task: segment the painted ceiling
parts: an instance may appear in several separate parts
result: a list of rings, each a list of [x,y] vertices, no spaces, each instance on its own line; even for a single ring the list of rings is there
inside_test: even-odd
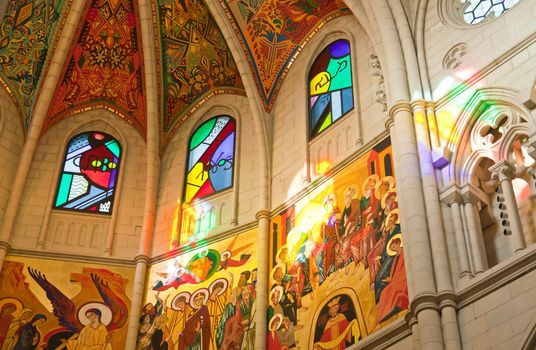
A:
[[[245,94],[243,85],[235,62],[222,34],[204,2],[200,0],[159,0],[159,14],[162,49],[162,67],[164,79],[164,116],[162,125],[165,138],[188,116],[191,110],[203,102],[211,95],[217,93],[230,93]]]
[[[67,56],[43,126],[43,131],[59,121],[78,112],[94,108],[105,108],[114,112],[136,128],[146,138],[146,109],[143,59],[137,0],[87,0],[80,24]],[[160,108],[160,128],[163,147],[179,126],[203,103],[215,94],[226,93],[245,95],[244,86],[230,49],[204,0],[154,0],[153,7],[157,53],[160,59],[157,65],[161,75],[159,92],[162,104]],[[311,37],[329,20],[349,13],[342,0],[210,0],[223,9],[241,44],[267,111],[271,109],[283,79],[298,54]],[[12,97],[18,108],[23,125],[28,128],[39,88],[72,0],[8,0],[4,20],[0,24],[0,82]]]
[[[219,0],[224,9],[240,40],[251,68],[255,75],[258,88],[266,109],[270,110],[283,79],[297,55],[313,34],[329,20],[342,15],[350,13],[342,0]]]
[[[9,0],[4,17],[0,24],[0,80],[2,84],[13,98],[17,106],[24,128],[27,129],[29,125],[33,107],[40,84],[50,47],[54,45],[57,33],[67,8],[67,1],[60,0],[56,1],[38,0]]]
[[[129,122],[145,136],[146,132],[146,113],[144,93],[141,44],[136,10],[138,5],[132,0],[93,0],[88,2],[85,12],[85,16],[78,31],[78,40],[73,42],[69,58],[66,62],[61,81],[58,85],[44,125],[44,130],[59,120],[78,111],[90,108],[102,107],[110,109]]]

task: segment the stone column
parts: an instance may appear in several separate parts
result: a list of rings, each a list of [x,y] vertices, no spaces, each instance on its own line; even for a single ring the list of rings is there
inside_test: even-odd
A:
[[[454,226],[456,246],[460,269],[459,279],[466,279],[472,277],[469,261],[468,253],[464,229],[463,227],[461,207],[463,209],[463,199],[459,188],[455,183],[441,190],[441,200],[451,208],[453,225]]]
[[[511,233],[511,246],[514,252],[515,253],[526,248],[526,242],[514,192],[512,182],[515,173],[515,169],[512,165],[505,161],[501,161],[488,169],[492,172],[492,178],[499,180],[505,201]]]
[[[268,284],[268,272],[269,259],[268,255],[269,247],[269,236],[270,232],[269,227],[269,222],[270,212],[267,210],[261,210],[255,215],[258,222],[258,233],[257,264],[258,268],[257,273],[256,296],[255,335],[255,350],[262,350],[266,349],[267,335],[266,337],[267,328]]]
[[[480,190],[469,184],[465,184],[461,189],[464,202],[462,213],[463,211],[467,223],[468,237],[470,248],[470,253],[473,263],[474,269],[474,273],[478,274],[488,269],[488,264],[486,252],[481,225],[479,211],[479,207],[483,195]]]
[[[136,348],[139,320],[145,289],[146,272],[149,261],[149,257],[145,255],[139,255],[134,258],[136,266],[132,296],[127,335],[125,349],[134,349]]]

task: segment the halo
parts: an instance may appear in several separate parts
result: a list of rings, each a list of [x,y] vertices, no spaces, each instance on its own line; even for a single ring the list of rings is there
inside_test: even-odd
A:
[[[400,214],[398,209],[394,209],[390,211],[389,214],[386,219],[386,222],[389,221],[389,220],[391,216],[396,214],[397,215],[397,219],[395,223],[398,224],[400,223]]]
[[[287,251],[287,260],[288,258],[289,252],[289,248],[287,244],[282,245],[277,251],[276,256],[276,260],[278,264],[287,264],[281,260],[280,255],[285,248]]]
[[[194,309],[198,309],[194,302],[196,298],[199,294],[203,294],[204,298],[203,302],[203,306],[207,301],[209,297],[209,293],[208,289],[204,288],[201,288],[193,293],[191,296],[190,301],[190,306]]]
[[[190,301],[191,296],[190,293],[185,291],[180,293],[173,298],[171,303],[171,307],[173,310],[180,311],[177,305],[178,301],[181,297],[185,297],[186,298],[185,303],[189,303]]]
[[[381,206],[384,210],[385,208],[385,203],[388,197],[392,196],[394,195],[396,199],[394,200],[397,200],[397,194],[396,190],[392,189],[390,190],[388,190],[384,195],[381,200]]]
[[[362,192],[363,196],[366,192],[366,188],[365,187],[367,183],[368,183],[370,179],[375,179],[377,184],[379,181],[379,176],[377,174],[373,174],[373,175],[368,176],[363,183],[361,187]]]
[[[358,192],[357,188],[355,186],[351,185],[349,186],[347,186],[343,192],[343,196],[346,197],[347,193],[352,192],[353,192],[352,196],[352,200],[353,199],[357,198]]]
[[[270,292],[270,300],[272,299],[272,295],[274,294],[276,290],[279,291],[279,297],[277,301],[278,304],[281,300],[284,292],[282,287],[280,286],[275,286]]]
[[[386,176],[382,178],[377,182],[375,188],[375,194],[376,198],[381,199],[381,195],[379,192],[380,187],[383,183],[388,182],[389,185],[387,191],[388,191],[394,188],[395,181],[393,177],[391,176]]]
[[[228,250],[225,251],[221,253],[221,258],[222,260],[227,259],[229,259],[231,257],[232,253]]]
[[[388,241],[388,242],[386,246],[387,255],[392,256],[396,255],[396,252],[392,251],[390,248],[390,246],[393,240],[398,239],[400,239],[400,247],[403,247],[403,243],[402,236],[400,233],[396,234]]]
[[[100,310],[102,314],[101,317],[101,323],[107,326],[111,322],[112,318],[112,313],[110,308],[106,305],[102,303],[94,302],[84,304],[79,310],[78,313],[78,318],[81,323],[85,326],[90,325],[90,321],[86,315],[86,312],[90,309],[95,308]]]
[[[181,266],[182,267],[177,268],[176,272],[175,270],[175,275],[176,277],[180,277],[184,274],[186,270],[185,268]]]
[[[270,321],[269,324],[270,331],[277,331],[280,327],[282,323],[283,319],[283,318],[281,314],[277,314],[273,316]],[[276,325],[278,326],[275,326]],[[273,327],[274,326],[276,327]]]
[[[14,304],[15,308],[16,308],[14,312],[11,314],[18,314],[21,310],[22,312],[23,307],[22,303],[17,299],[9,297],[0,300],[0,310],[1,310],[3,306],[9,303]]]
[[[218,296],[222,295],[226,290],[229,284],[227,279],[223,278],[219,278],[219,279],[214,280],[209,287],[209,291],[211,296],[215,285],[219,282],[223,282],[223,286],[222,290],[216,295]]]
[[[203,250],[198,253],[198,255],[201,259],[202,258],[207,256],[209,251],[208,249],[205,249]]]
[[[331,194],[326,195],[323,200],[323,205],[322,205],[324,209],[326,209],[327,202],[331,200],[333,203],[333,207],[334,209],[337,205],[337,198],[335,194],[333,193],[329,193]]]
[[[275,281],[273,277],[275,272],[278,268],[282,269],[283,273],[284,271],[283,266],[280,264],[276,264],[278,265],[274,266],[270,274],[270,276],[273,282],[274,281]]]

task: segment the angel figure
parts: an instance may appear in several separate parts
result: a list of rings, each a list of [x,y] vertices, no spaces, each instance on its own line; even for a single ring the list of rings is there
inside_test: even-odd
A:
[[[73,302],[51,283],[47,279],[43,274],[38,271],[28,267],[29,274],[40,286],[45,292],[53,307],[54,314],[65,331],[59,333],[50,337],[48,344],[57,344],[55,350],[111,350],[110,332],[125,326],[128,316],[128,309],[126,304],[114,291],[107,282],[103,280],[95,273],[91,273],[91,280],[102,298],[103,303],[94,302],[78,307]]]

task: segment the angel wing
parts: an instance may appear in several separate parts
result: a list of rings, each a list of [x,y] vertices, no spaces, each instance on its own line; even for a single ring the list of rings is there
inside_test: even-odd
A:
[[[112,313],[112,319],[110,323],[106,327],[108,331],[120,328],[125,324],[128,318],[128,310],[127,306],[123,300],[110,288],[108,282],[103,280],[95,273],[91,273],[91,278],[96,287],[104,302],[110,309]]]
[[[78,320],[76,314],[76,305],[58,289],[46,279],[45,275],[38,271],[29,267],[27,268],[30,275],[40,286],[46,293],[47,297],[50,301],[52,303],[54,315],[58,318],[59,323],[70,331],[77,333],[84,327]]]

